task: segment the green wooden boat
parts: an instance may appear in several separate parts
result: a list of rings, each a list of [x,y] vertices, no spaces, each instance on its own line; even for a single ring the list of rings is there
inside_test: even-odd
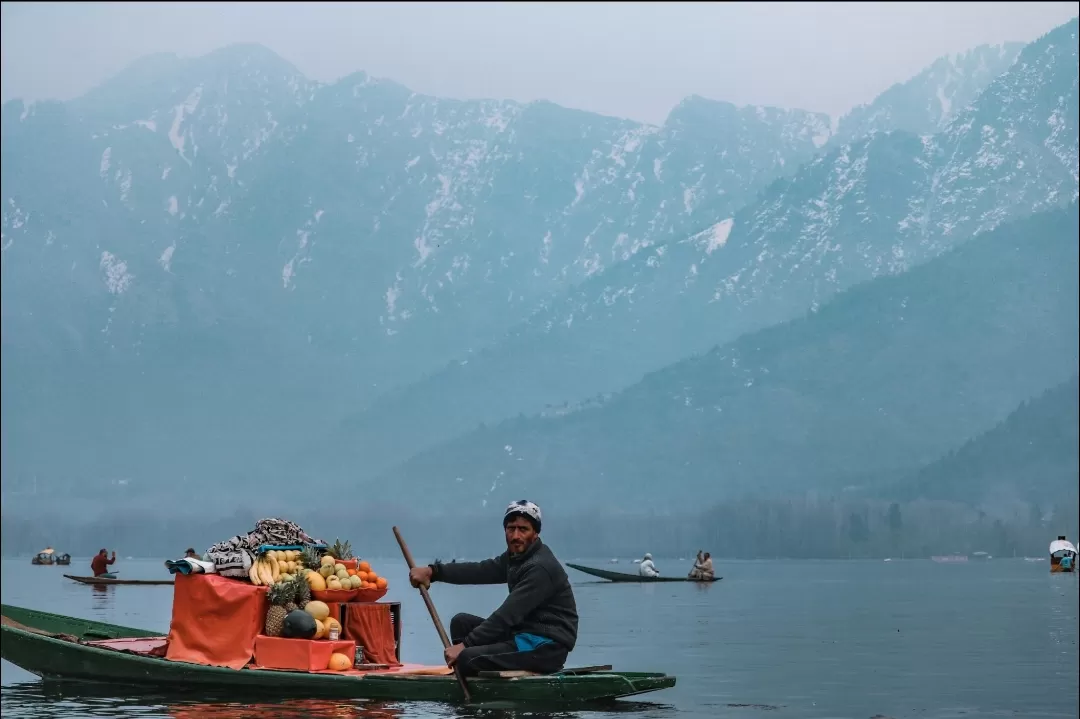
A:
[[[266,697],[345,698],[402,701],[463,702],[463,697],[455,677],[385,673],[351,674],[309,673],[246,668],[239,670],[176,662],[157,657],[94,645],[95,641],[161,637],[158,633],[1,604],[3,618],[0,657],[48,681],[91,682],[136,690],[140,689],[193,691],[228,695],[253,694]],[[471,678],[468,683],[474,703],[505,702],[511,703],[576,704],[604,702],[673,687],[677,679],[661,673],[568,670],[556,675]]]
[[[701,580],[684,577],[674,577],[668,576],[650,577],[637,574],[620,573],[601,569],[587,567],[567,562],[567,566],[587,574],[614,582],[625,583],[664,583],[675,582],[708,583],[720,581],[723,577],[715,577],[710,580]]]

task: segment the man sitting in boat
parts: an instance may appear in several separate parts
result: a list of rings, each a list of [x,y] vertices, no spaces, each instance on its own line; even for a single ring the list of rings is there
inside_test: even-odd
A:
[[[639,575],[647,577],[658,577],[660,574],[654,564],[650,553],[646,553],[639,565]]]
[[[116,554],[114,550],[111,559],[108,556],[107,550],[102,548],[96,556],[91,560],[91,568],[95,577],[106,578],[115,578],[115,576],[106,567],[115,563],[116,559]]]
[[[701,581],[705,581],[714,579],[714,568],[710,553],[706,552],[695,565],[689,575],[689,578]]]
[[[410,582],[417,587],[439,582],[462,585],[507,583],[510,593],[499,608],[487,619],[464,613],[454,616],[450,624],[452,645],[443,652],[448,666],[459,666],[466,676],[475,676],[481,671],[506,671],[521,670],[544,674],[560,671],[576,642],[578,623],[575,598],[565,570],[539,535],[542,523],[540,507],[528,501],[520,500],[506,507],[503,522],[507,551],[495,558],[477,562],[436,563],[410,570]]]

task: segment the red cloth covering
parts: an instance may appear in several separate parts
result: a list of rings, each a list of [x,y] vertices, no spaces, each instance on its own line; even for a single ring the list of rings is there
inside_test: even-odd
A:
[[[255,641],[255,664],[260,668],[281,669],[303,671],[320,671],[327,670],[332,653],[341,653],[349,657],[351,668],[355,653],[355,643],[351,641],[334,641],[294,639],[259,635]]]
[[[166,658],[173,661],[241,669],[248,664],[254,654],[256,637],[263,631],[267,609],[266,587],[255,586],[245,581],[227,578],[214,574],[177,574],[175,578],[173,608]]]
[[[400,666],[396,653],[396,646],[391,615],[391,608],[389,604],[347,603],[344,607],[343,637],[363,646],[365,659],[368,663],[385,664],[392,666]]]

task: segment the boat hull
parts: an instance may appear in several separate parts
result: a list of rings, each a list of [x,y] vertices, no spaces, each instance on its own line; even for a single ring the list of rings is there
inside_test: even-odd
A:
[[[395,675],[391,674],[342,675],[251,669],[236,670],[185,663],[121,652],[34,633],[5,623],[1,628],[0,654],[6,660],[46,680],[105,684],[137,690],[198,690],[209,695],[219,690],[230,697],[247,692],[265,697],[349,698],[382,700],[460,702],[463,696],[454,676]],[[473,702],[537,702],[563,704],[602,702],[673,687],[676,679],[660,673],[600,672],[578,676],[560,675],[468,680]],[[4,605],[4,616],[22,625],[44,632],[70,634],[82,640],[129,637],[154,637],[154,633]]]
[[[172,586],[175,580],[132,580],[112,578],[79,576],[63,574],[64,577],[80,583],[91,585],[128,585],[157,586],[165,585]]]
[[[720,581],[723,577],[715,577],[709,580],[692,579],[688,577],[670,577],[666,576],[654,577],[643,576],[636,574],[629,574],[582,566],[567,562],[567,566],[589,575],[619,583],[663,583],[680,582],[704,584]]]

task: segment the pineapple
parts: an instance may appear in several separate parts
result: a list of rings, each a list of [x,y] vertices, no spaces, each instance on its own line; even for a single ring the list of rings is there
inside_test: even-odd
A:
[[[303,566],[317,571],[320,568],[321,558],[318,550],[311,546],[307,546],[303,550],[300,557]]]
[[[293,601],[299,609],[303,609],[311,599],[311,590],[309,585],[303,576],[299,576],[292,582],[294,590]]]
[[[338,539],[336,537],[334,544],[327,549],[327,554],[339,561],[353,558],[350,542],[346,541],[343,543]]]
[[[294,594],[294,590],[290,583],[279,582],[270,586],[267,593],[268,600],[271,605],[267,612],[265,624],[265,633],[269,636],[277,637],[281,635],[284,620],[288,612],[287,605],[291,600]]]

